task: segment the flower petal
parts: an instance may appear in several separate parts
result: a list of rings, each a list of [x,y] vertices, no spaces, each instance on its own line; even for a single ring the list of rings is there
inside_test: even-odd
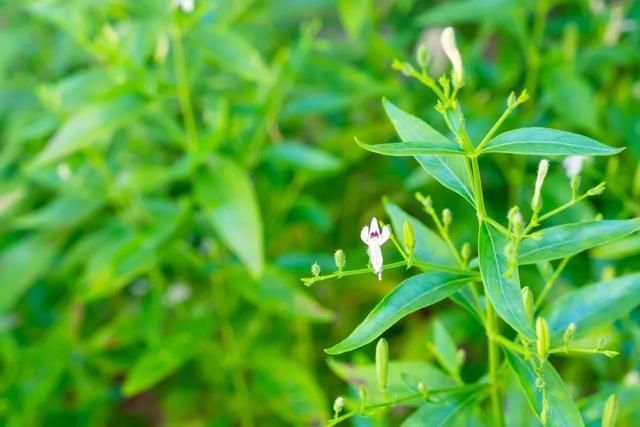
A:
[[[360,234],[361,239],[365,244],[369,244],[370,240],[369,235],[369,228],[368,226],[364,226],[361,231],[361,236]]]

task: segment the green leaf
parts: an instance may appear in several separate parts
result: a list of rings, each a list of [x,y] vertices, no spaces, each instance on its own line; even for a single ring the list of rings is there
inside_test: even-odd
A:
[[[433,344],[432,351],[436,353],[438,362],[449,372],[453,374],[459,373],[460,367],[458,363],[457,350],[455,343],[444,325],[436,318],[433,322]]]
[[[422,155],[414,157],[422,167],[445,187],[459,194],[473,206],[472,186],[466,170],[465,161],[461,156],[449,155],[430,156]],[[419,118],[405,112],[384,98],[383,105],[388,116],[392,122],[401,140],[406,142],[417,141],[432,141],[443,145],[451,143],[448,139]]]
[[[136,362],[131,369],[123,386],[123,394],[127,397],[135,395],[150,388],[177,370],[193,356],[196,350],[194,337],[190,334],[185,333],[168,337],[162,340],[158,347],[150,349],[141,357]]]
[[[431,155],[464,154],[459,146],[447,141],[446,143],[438,141],[434,142],[406,142],[382,144],[377,144],[373,145],[362,143],[357,137],[354,141],[362,148],[371,152],[388,156],[406,156]]]
[[[388,381],[388,393],[391,398],[403,396],[415,392],[418,383],[422,382],[429,390],[448,388],[456,386],[455,381],[432,364],[424,362],[398,360],[389,362]],[[368,402],[373,404],[387,401],[386,395],[379,389],[377,380],[375,364],[363,364],[343,363],[333,359],[329,359],[328,364],[331,370],[339,377],[352,386],[354,390],[358,390],[361,384],[366,389]],[[402,403],[408,406],[418,406],[424,403],[424,399],[419,397]]]
[[[270,72],[258,50],[257,50],[243,37],[237,33],[227,29],[217,28],[208,32],[200,38],[208,54],[222,67],[247,80],[258,81],[264,81],[269,77]]]
[[[385,199],[384,202],[384,207],[391,221],[392,230],[399,232],[403,229],[404,221],[408,221],[411,225],[414,231],[415,241],[414,258],[420,261],[444,265],[455,266],[456,262],[449,248],[444,240],[436,233],[423,224],[423,223],[403,210],[395,204]],[[401,242],[402,237],[398,236]]]
[[[595,329],[606,326],[623,317],[640,304],[640,273],[635,273],[617,278],[612,280],[588,285],[567,293],[555,300],[543,311],[543,315],[548,322],[551,335],[556,342],[560,341],[564,331],[571,322],[576,323],[577,327],[575,334],[576,338],[587,335]]]
[[[36,158],[33,163],[34,166],[41,166],[58,160],[74,153],[95,143],[99,140],[108,136],[121,127],[133,121],[143,109],[145,105],[144,97],[133,94],[128,94],[110,100],[95,104],[79,111],[69,118],[48,143],[46,147]]]
[[[44,240],[39,236],[29,238],[25,238],[9,247],[3,249],[0,259],[0,312],[10,308],[41,276],[45,274],[51,263],[56,252],[55,248],[51,243]]]
[[[274,164],[294,170],[302,170],[313,173],[320,174],[332,174],[340,171],[344,166],[342,160],[334,155],[310,145],[290,141],[288,142],[281,142],[270,146],[265,153],[265,159]]]
[[[557,259],[574,255],[585,250],[622,238],[640,229],[640,218],[626,220],[611,220],[591,221],[555,226],[541,230],[543,236],[538,240],[529,238],[522,241],[520,248],[519,263],[522,265]]]
[[[548,360],[543,366],[542,371],[542,377],[544,381],[546,389],[548,403],[550,407],[548,419],[548,425],[556,427],[578,427],[585,426],[573,399],[569,394],[561,378]],[[537,376],[530,363],[526,361],[519,355],[505,348],[505,356],[518,379],[521,387],[534,413],[539,417],[542,410],[542,394],[539,388],[535,384]]]
[[[472,392],[449,397],[444,401],[436,403],[425,403],[402,423],[400,427],[422,427],[426,426],[433,427],[441,427],[455,425],[459,425],[456,417],[460,414],[471,404],[476,400],[477,393]]]
[[[235,253],[255,277],[259,276],[263,269],[263,236],[262,223],[255,193],[254,186],[246,172],[241,169],[232,161],[222,156],[212,156],[205,169],[200,171],[195,179],[195,192],[197,200],[203,206],[205,217],[229,249]]]
[[[526,313],[521,297],[521,293],[518,268],[514,268],[510,275],[508,275],[508,260],[504,252],[508,242],[506,237],[492,227],[482,222],[479,233],[479,265],[485,289],[498,315],[518,332],[529,339],[535,339],[535,333]]]
[[[327,322],[333,319],[333,313],[322,306],[303,291],[298,282],[280,270],[273,268],[267,268],[262,276],[256,281],[247,280],[246,273],[233,282],[234,288],[242,295],[258,307],[268,312],[292,319],[306,319],[319,322]]]
[[[372,0],[338,0],[338,10],[340,19],[348,34],[352,39],[356,40],[360,37],[370,15],[372,7]]]
[[[99,209],[103,205],[103,200],[96,198],[90,198],[85,196],[73,195],[65,196],[63,195],[42,208],[38,210],[30,212],[15,219],[14,225],[21,228],[30,228],[53,229],[59,230],[76,226],[84,221]],[[73,211],[73,215],[68,214]]]
[[[360,347],[374,340],[398,321],[410,313],[438,302],[455,292],[468,281],[469,277],[439,272],[427,272],[412,277],[402,282],[380,301],[364,320],[346,339],[332,347],[325,350],[328,354],[340,354]]]
[[[564,131],[538,127],[522,128],[505,132],[491,139],[482,151],[484,153],[505,153],[527,155],[582,155],[586,156],[611,155],[621,152],[625,148],[618,148],[610,147],[588,137]]]

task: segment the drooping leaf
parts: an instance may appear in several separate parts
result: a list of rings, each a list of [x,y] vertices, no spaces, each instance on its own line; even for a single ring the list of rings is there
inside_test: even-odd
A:
[[[441,402],[433,403],[429,402],[424,404],[404,421],[400,427],[421,427],[425,426],[442,427],[453,425],[459,425],[455,418],[462,413],[465,409],[475,401],[477,393],[471,392],[448,397]]]
[[[123,386],[123,394],[126,396],[132,396],[150,388],[177,370],[192,357],[196,350],[194,336],[187,333],[183,333],[163,339],[157,348],[150,349],[138,359],[131,369],[127,377]]]
[[[439,369],[430,363],[414,361],[395,360],[389,362],[388,381],[388,393],[391,398],[403,396],[415,392],[418,383],[423,382],[426,388],[431,390],[448,388],[456,386],[456,382]],[[386,401],[385,395],[379,388],[377,381],[375,364],[357,364],[340,362],[334,359],[329,359],[328,365],[335,374],[353,387],[357,391],[362,384],[367,392],[367,399],[371,404]],[[402,403],[408,406],[417,406],[425,402],[421,397]]]
[[[386,296],[380,302],[356,328],[347,338],[332,347],[325,350],[328,354],[339,354],[355,349],[373,341],[394,324],[407,315],[420,309],[436,303],[449,296],[456,291],[470,279],[464,276],[432,271],[414,276],[403,281]]]
[[[508,242],[505,236],[484,222],[480,227],[479,238],[479,265],[486,292],[499,316],[518,332],[529,339],[535,339],[533,328],[526,314],[521,295],[518,268],[513,268],[509,271],[509,262],[505,254],[505,248]]]
[[[263,269],[263,239],[262,224],[254,187],[248,175],[233,162],[227,158],[220,156],[212,156],[205,169],[200,171],[195,179],[195,194],[200,205],[204,208],[205,216],[221,239],[247,267],[254,276],[259,276]]]
[[[34,165],[38,166],[50,163],[65,157],[94,143],[112,133],[119,128],[135,119],[145,106],[145,101],[143,97],[135,94],[127,94],[119,97],[91,105],[71,116],[51,139],[44,150],[34,159]]]
[[[453,155],[445,155],[431,156],[421,155],[414,157],[423,168],[444,186],[459,194],[472,205],[474,205],[471,182],[466,170],[465,161],[462,157]],[[401,140],[406,142],[417,141],[431,141],[442,144],[451,144],[448,139],[419,118],[403,111],[384,98],[383,105],[388,116],[392,122]]]
[[[486,153],[505,153],[527,155],[580,155],[587,156],[612,155],[621,152],[624,148],[616,148],[605,145],[591,138],[581,135],[548,128],[530,127],[517,129],[505,132],[491,139],[481,152]]]
[[[542,369],[542,377],[545,385],[547,396],[547,400],[550,408],[548,416],[548,425],[562,427],[583,427],[584,423],[574,401],[567,391],[566,387],[561,378],[550,362],[546,362]],[[539,418],[542,410],[542,392],[536,385],[536,380],[537,376],[530,363],[524,360],[520,355],[505,348],[505,355],[520,384],[521,387],[535,415]]]
[[[378,144],[371,145],[362,142],[356,138],[356,143],[362,148],[371,152],[388,156],[408,156],[431,155],[448,155],[463,154],[462,148],[448,141],[446,143],[438,141],[430,142],[406,142]]]
[[[575,334],[577,338],[587,335],[595,329],[609,325],[615,320],[625,316],[633,309],[640,304],[640,273],[635,273],[610,280],[588,285],[567,293],[556,299],[542,312],[548,323],[552,339],[559,343],[564,331],[571,322],[576,323],[577,327]]]
[[[626,220],[611,220],[591,221],[555,226],[541,230],[543,236],[538,240],[529,238],[522,241],[520,247],[519,264],[528,264],[557,259],[573,255],[583,251],[624,237],[640,229],[640,218]]]
[[[45,274],[51,263],[56,252],[55,246],[40,236],[36,236],[24,239],[3,250],[0,259],[0,312],[9,308],[41,277]]]

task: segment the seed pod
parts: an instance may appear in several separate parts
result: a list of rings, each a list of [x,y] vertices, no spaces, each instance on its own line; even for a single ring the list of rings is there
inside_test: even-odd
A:
[[[521,289],[521,295],[523,304],[528,318],[532,321],[534,313],[534,304],[533,295],[529,287],[526,286]]]
[[[415,247],[415,238],[413,228],[409,221],[405,220],[403,224],[403,231],[404,243],[405,247],[409,253],[412,253]]]
[[[342,271],[346,263],[346,257],[344,252],[342,249],[338,249],[334,254],[334,259],[336,266],[340,272],[341,271]]]
[[[311,268],[312,275],[315,277],[317,277],[320,275],[321,269],[318,263],[316,262],[315,261]]]
[[[602,427],[615,427],[615,425],[618,413],[618,408],[619,406],[617,397],[614,393],[608,397],[605,405],[603,413],[602,423]]]
[[[379,387],[384,392],[387,388],[388,366],[388,354],[389,350],[387,341],[382,337],[378,342],[376,348],[376,374]]]
[[[537,340],[536,344],[537,354],[540,361],[544,361],[547,357],[550,345],[550,339],[549,334],[548,325],[546,321],[543,317],[538,317],[536,324],[536,336]]]

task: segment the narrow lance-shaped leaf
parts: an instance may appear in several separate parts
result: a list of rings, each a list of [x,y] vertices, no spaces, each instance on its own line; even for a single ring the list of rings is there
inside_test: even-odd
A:
[[[220,156],[213,156],[207,164],[207,169],[200,171],[195,180],[195,192],[198,202],[203,206],[206,218],[225,244],[236,254],[254,276],[259,276],[263,269],[263,245],[262,224],[253,184],[247,174],[230,160]]]
[[[635,273],[617,278],[613,280],[588,285],[567,293],[555,300],[544,310],[543,315],[548,322],[552,338],[556,343],[560,343],[564,331],[570,323],[576,323],[577,327],[575,336],[579,337],[587,335],[595,329],[606,326],[623,317],[640,304],[640,273]]]
[[[624,237],[640,229],[640,218],[626,220],[610,220],[592,221],[555,226],[542,230],[542,237],[538,240],[531,238],[525,239],[520,246],[519,263],[522,265],[557,259],[573,255],[583,251]]]
[[[479,265],[486,292],[499,316],[518,332],[530,339],[535,339],[535,333],[526,313],[521,297],[518,268],[514,268],[509,272],[508,260],[505,254],[505,248],[508,242],[505,236],[483,222],[480,227],[479,238]]]
[[[578,427],[585,426],[574,401],[568,392],[560,376],[550,363],[546,362],[543,366],[542,371],[542,378],[544,382],[546,390],[549,408],[547,425],[557,427]],[[525,395],[534,413],[539,417],[542,410],[542,392],[536,385],[537,374],[533,369],[530,363],[523,359],[520,355],[505,348],[505,355],[520,384]]]
[[[459,146],[448,141],[445,143],[439,141],[415,142],[406,142],[370,145],[362,142],[356,137],[355,142],[362,148],[371,152],[388,156],[406,156],[429,155],[435,155],[464,154]]]
[[[415,157],[419,164],[430,174],[444,186],[459,194],[473,206],[472,186],[465,165],[464,157],[453,155],[420,155]],[[417,141],[431,141],[442,144],[451,143],[448,139],[419,118],[405,112],[384,98],[383,105],[388,116],[392,122],[401,140],[406,142]]]
[[[471,392],[450,396],[443,401],[435,403],[425,403],[416,411],[407,418],[401,425],[401,427],[422,427],[426,426],[433,427],[442,427],[454,425],[460,425],[458,417],[467,407],[475,401],[478,394],[477,392]]]
[[[325,350],[328,354],[338,354],[353,350],[371,342],[398,321],[407,315],[420,309],[436,303],[451,295],[467,282],[469,278],[464,276],[438,272],[427,272],[412,277],[402,282],[391,291],[369,314],[364,320],[346,339],[332,347]]]
[[[507,131],[491,139],[481,152],[486,153],[505,153],[527,155],[582,155],[586,156],[611,155],[621,152],[624,148],[616,148],[605,145],[591,138],[577,134],[553,129],[537,127],[529,127]]]

